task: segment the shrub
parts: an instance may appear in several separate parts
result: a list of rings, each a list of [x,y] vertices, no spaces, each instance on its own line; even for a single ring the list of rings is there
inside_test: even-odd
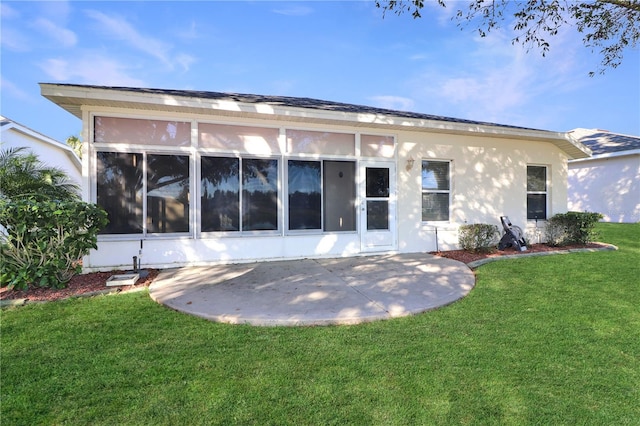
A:
[[[499,238],[499,233],[497,225],[485,224],[470,224],[468,225],[462,225],[459,230],[459,243],[462,249],[475,252],[484,252],[493,250],[495,247]]]
[[[554,246],[562,246],[572,244],[586,244],[594,241],[597,236],[595,229],[595,224],[604,217],[601,213],[579,212],[569,212],[562,214],[556,214],[548,220],[545,230],[546,239],[548,244]]]
[[[32,198],[14,201],[0,200],[0,224],[5,228],[0,248],[0,255],[2,262],[0,269],[0,284],[19,289],[25,289],[31,284],[43,287],[62,288],[81,268],[79,262],[82,256],[87,254],[90,248],[97,248],[97,234],[107,223],[107,213],[98,206],[78,201],[39,201]]]

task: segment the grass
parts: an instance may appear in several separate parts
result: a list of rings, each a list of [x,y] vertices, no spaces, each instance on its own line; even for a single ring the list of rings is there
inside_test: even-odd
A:
[[[23,425],[46,424],[261,424],[390,424],[595,424],[638,425],[640,416],[640,224],[600,224],[601,240],[620,246],[620,251],[525,258],[491,263],[477,269],[477,285],[470,295],[453,305],[417,316],[354,326],[295,328],[264,328],[218,324],[174,312],[152,302],[144,293],[71,300],[2,310],[1,326],[1,424]]]

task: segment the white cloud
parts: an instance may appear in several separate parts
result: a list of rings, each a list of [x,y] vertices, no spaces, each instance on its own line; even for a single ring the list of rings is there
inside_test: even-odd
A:
[[[176,62],[182,67],[184,72],[190,71],[189,70],[191,65],[196,62],[196,58],[190,55],[186,54],[178,54],[176,58]]]
[[[19,12],[5,3],[0,3],[0,16],[1,16],[3,20],[16,18],[20,16]]]
[[[171,46],[158,39],[144,35],[139,32],[123,18],[109,16],[101,12],[94,10],[86,10],[87,16],[96,21],[107,35],[113,38],[127,42],[130,46],[159,60],[169,67],[172,67],[171,53],[170,55]]]
[[[20,52],[25,52],[31,50],[31,46],[27,37],[21,32],[5,26],[2,30],[2,37],[0,37],[0,43],[3,47],[13,51]]]
[[[19,88],[14,84],[10,81],[1,76],[0,77],[0,91],[4,98],[8,95],[15,99],[22,101],[26,101],[31,102],[33,100],[30,94]],[[2,101],[6,102],[6,98]]]
[[[506,31],[498,30],[483,38],[477,37],[456,49],[465,54],[457,57],[456,62],[447,62],[446,68],[432,65],[410,83],[427,112],[496,123],[538,127],[547,126],[562,109],[562,105],[549,103],[550,95],[565,96],[585,84],[575,66],[576,46],[565,33],[558,34],[552,41],[552,50],[544,58],[536,51],[527,52],[520,45],[511,45],[511,38]],[[540,105],[550,105],[542,109]]]
[[[405,111],[411,111],[414,105],[414,100],[407,98],[398,96],[386,95],[382,95],[378,96],[373,96],[368,98],[373,102],[375,106],[382,108],[389,109]]]
[[[42,18],[38,18],[33,23],[33,27],[34,27],[49,38],[49,40],[54,41],[58,45],[62,47],[71,47],[75,46],[77,42],[77,35],[72,31],[57,25],[48,19]]]
[[[50,77],[56,81],[72,81],[84,84],[93,84],[119,86],[126,86],[145,87],[144,82],[127,74],[129,67],[112,59],[94,53],[90,53],[75,58],[71,61],[64,59],[49,59],[39,64],[40,68]]]
[[[192,20],[191,24],[188,29],[182,30],[181,30],[176,33],[178,37],[184,40],[193,40],[199,38],[199,35],[197,29],[196,23]]]
[[[306,16],[313,13],[315,11],[311,7],[305,6],[290,6],[283,9],[274,9],[273,11],[274,13],[289,16]]]

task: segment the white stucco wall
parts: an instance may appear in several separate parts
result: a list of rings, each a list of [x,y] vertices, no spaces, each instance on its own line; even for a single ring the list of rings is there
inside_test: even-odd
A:
[[[604,221],[613,222],[635,223],[640,221],[640,153],[627,155],[611,156],[571,162],[568,171],[568,208],[572,211],[582,211],[597,212],[604,215]]]
[[[71,180],[79,186],[82,181],[82,175],[80,167],[71,160],[62,143],[54,141],[45,141],[39,138],[26,133],[21,132],[14,128],[11,128],[2,132],[1,148],[4,149],[22,147],[26,147],[38,156],[39,160],[48,166],[57,167],[65,171]]]
[[[509,216],[513,224],[522,227],[531,242],[540,242],[544,222],[526,221],[526,199],[527,165],[540,165],[547,166],[548,191],[547,210],[548,217],[567,210],[566,194],[566,155],[551,144],[508,139],[415,132],[399,134],[398,180],[400,251],[415,252],[436,250],[435,231],[438,227],[438,249],[449,250],[458,248],[458,227],[463,224],[482,223],[496,224],[501,231],[500,216]],[[449,223],[430,223],[421,221],[421,168],[420,161],[424,159],[450,160],[452,171],[452,188],[451,219]],[[407,171],[405,165],[409,157],[416,159],[416,165]]]
[[[397,214],[395,252],[425,252],[458,248],[458,226],[467,223],[490,223],[500,226],[500,216],[508,215],[513,224],[524,228],[531,241],[537,242],[536,223],[526,221],[526,165],[545,165],[548,171],[548,216],[567,211],[567,155],[551,143],[480,136],[406,131],[376,127],[310,124],[297,121],[264,120],[233,117],[229,124],[263,126],[364,134],[379,134],[394,135],[396,142],[396,181],[396,198]],[[361,254],[360,231],[341,233],[311,233],[303,235],[247,235],[221,236],[198,234],[195,210],[192,214],[192,233],[188,236],[104,236],[100,237],[97,251],[93,250],[84,260],[85,270],[106,270],[132,267],[132,256],[141,256],[142,267],[168,267],[195,264],[317,257],[353,256]],[[451,216],[448,222],[422,222],[421,163],[423,159],[451,160]],[[83,148],[83,165],[85,176],[84,196],[87,201],[95,202],[94,162],[96,147],[86,142]],[[84,110],[83,140],[91,141],[93,115],[132,116],[131,111],[114,108]],[[205,115],[154,112],[147,114],[138,111],[139,116],[154,119],[188,120],[193,122],[222,120]],[[181,147],[183,154],[195,155],[196,148]],[[127,151],[130,147],[119,144],[112,149]],[[199,196],[192,178],[192,198]],[[347,160],[361,162],[363,158],[346,156]],[[406,167],[409,159],[414,159],[413,168]],[[192,132],[193,138],[197,139],[197,132]],[[157,147],[164,151],[171,148]],[[144,245],[140,250],[141,237]]]

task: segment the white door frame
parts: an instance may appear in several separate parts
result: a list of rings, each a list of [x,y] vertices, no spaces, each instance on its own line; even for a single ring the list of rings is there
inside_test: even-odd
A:
[[[358,168],[358,183],[359,205],[358,211],[360,240],[361,244],[361,252],[384,252],[397,250],[397,202],[396,165],[395,161],[389,160],[360,160]],[[366,181],[368,168],[387,168],[389,172],[389,186],[388,197],[367,197],[367,188]],[[388,225],[387,229],[368,229],[368,206],[373,202],[386,202],[388,209]]]

